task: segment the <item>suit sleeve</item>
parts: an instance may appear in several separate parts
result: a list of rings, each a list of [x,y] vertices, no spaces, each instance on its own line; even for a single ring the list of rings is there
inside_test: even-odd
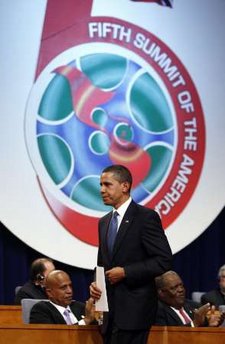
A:
[[[158,307],[156,315],[156,317],[154,325],[162,326],[166,326],[169,325],[168,322],[166,314],[163,309],[164,308],[160,306],[160,303],[158,303]]]
[[[215,300],[213,300],[212,296],[211,298],[209,293],[206,293],[202,295],[201,300],[201,304],[203,305],[209,303],[212,305],[216,305]]]
[[[132,284],[137,283],[140,281],[145,281],[153,278],[171,269],[172,261],[172,254],[167,238],[163,229],[159,215],[155,211],[147,209],[143,215],[143,223],[140,229],[141,231],[141,238],[142,248],[144,251],[144,259],[136,262],[132,264],[125,266],[125,270],[127,282]]]
[[[25,298],[31,298],[31,296],[23,290],[23,286],[17,293],[15,297],[15,302],[14,300],[15,305],[21,305],[21,300]]]
[[[55,323],[52,318],[51,314],[45,304],[42,303],[44,302],[38,302],[40,303],[36,303],[32,308],[30,314],[30,323],[33,324],[51,324]]]

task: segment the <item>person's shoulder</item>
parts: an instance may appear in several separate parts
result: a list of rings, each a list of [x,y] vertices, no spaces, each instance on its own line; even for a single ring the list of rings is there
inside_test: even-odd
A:
[[[158,219],[160,218],[159,215],[154,209],[150,208],[147,207],[134,202],[134,203],[137,208],[138,212],[144,215],[147,215],[155,218]]]
[[[85,303],[79,301],[73,300],[70,305],[71,309],[74,308],[80,309],[84,309],[85,307]]]
[[[186,299],[185,301],[184,308],[189,308],[190,310],[199,309],[197,308],[201,307],[201,303],[194,301],[190,299]]]
[[[219,290],[214,289],[212,290],[211,290],[207,292],[204,293],[201,297],[201,302],[205,302],[204,303],[208,302],[208,299],[212,299],[210,298],[214,297],[219,294]]]
[[[213,289],[203,294],[201,298],[201,302],[204,303],[210,302],[214,303],[215,301],[215,299],[221,298],[221,294],[219,290],[220,289]]]
[[[135,202],[136,201],[133,201],[129,204],[132,206],[137,207],[138,210],[142,212],[146,212],[155,213],[157,212],[152,208],[150,208],[148,207]]]
[[[34,285],[31,281],[27,281],[24,285],[23,284],[19,291],[29,290],[33,288],[34,286]]]
[[[217,289],[213,289],[203,294],[203,296],[210,296],[220,294],[220,291]]]
[[[171,307],[162,301],[160,300],[158,300],[158,305],[157,306],[158,312],[163,311],[164,311],[169,308]]]
[[[44,309],[48,309],[53,307],[53,306],[50,301],[46,299],[46,300],[37,301],[32,308],[33,310]]]
[[[28,281],[22,286],[21,287],[17,292],[15,298],[15,304],[21,304],[21,300],[24,298],[33,298],[33,291],[34,287],[32,282]]]

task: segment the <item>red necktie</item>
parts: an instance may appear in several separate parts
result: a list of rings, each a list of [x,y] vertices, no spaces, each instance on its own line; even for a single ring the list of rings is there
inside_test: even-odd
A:
[[[189,324],[191,321],[187,314],[186,313],[182,307],[180,310],[179,308],[179,312],[183,319],[184,319],[185,323],[185,324]]]

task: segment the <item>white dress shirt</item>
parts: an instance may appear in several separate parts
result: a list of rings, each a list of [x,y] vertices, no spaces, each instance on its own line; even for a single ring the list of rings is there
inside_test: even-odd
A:
[[[185,320],[177,309],[173,307],[171,307],[179,317],[184,325],[186,324],[186,321]],[[192,327],[194,327],[193,321],[192,320],[183,307],[183,311],[187,317],[188,318],[189,318],[191,326]]]
[[[125,213],[132,200],[132,199],[130,196],[127,201],[126,201],[117,209],[113,209],[113,213],[115,211],[117,211],[118,215],[117,217],[118,223],[117,232],[119,228]]]

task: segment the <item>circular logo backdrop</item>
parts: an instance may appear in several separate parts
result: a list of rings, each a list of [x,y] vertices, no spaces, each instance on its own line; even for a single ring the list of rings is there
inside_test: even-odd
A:
[[[174,92],[175,82],[179,84],[177,76],[170,74],[171,82],[168,87],[168,74],[160,76],[155,69],[139,56],[121,47],[105,43],[79,45],[59,55],[45,68],[36,81],[29,99],[26,117],[26,129],[27,145],[41,188],[51,210],[62,225],[78,239],[96,247],[98,243],[97,226],[98,218],[109,210],[102,202],[99,191],[99,176],[105,167],[112,164],[123,164],[130,169],[134,177],[132,196],[136,202],[154,208],[160,213],[165,229],[170,225],[183,209],[193,193],[201,170],[204,153],[204,122],[197,93],[192,83]],[[198,139],[199,143],[198,158],[195,162],[197,121],[201,123],[201,132]],[[198,119],[191,114],[194,107],[198,109]],[[183,67],[183,75],[188,82],[190,78]]]
[[[224,172],[225,160],[220,148],[224,146],[224,98],[223,93],[225,81],[223,71],[224,48],[221,44],[224,4],[207,1],[202,12],[202,3],[191,1],[181,3],[171,9],[152,3],[124,2],[92,0],[80,1],[80,7],[73,1],[64,1],[60,8],[35,2],[22,11],[20,2],[12,8],[8,4],[3,9],[2,16],[7,19],[3,24],[6,39],[2,40],[2,72],[1,85],[4,91],[0,92],[2,111],[0,143],[2,163],[1,173],[1,220],[17,237],[42,254],[71,265],[92,269],[96,264],[98,240],[97,230],[99,218],[111,209],[104,206],[100,196],[99,178],[103,168],[110,164],[124,164],[130,169],[134,177],[132,196],[136,202],[155,209],[159,213],[173,252],[178,252],[200,235],[215,218],[224,206]],[[185,21],[192,17],[192,25],[179,25],[181,19]],[[209,49],[208,37],[213,37],[214,49]],[[206,35],[198,35],[200,25]],[[25,59],[27,48],[30,52],[29,59]],[[27,31],[27,17],[30,21]],[[215,50],[218,57],[215,64]]]

